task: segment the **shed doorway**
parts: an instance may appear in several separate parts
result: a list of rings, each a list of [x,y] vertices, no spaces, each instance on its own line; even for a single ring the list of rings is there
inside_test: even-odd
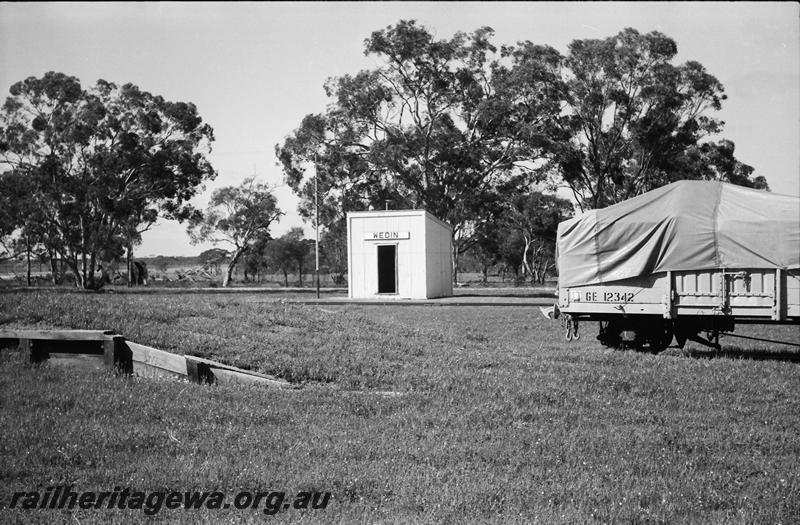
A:
[[[379,294],[397,294],[397,276],[396,267],[397,245],[377,245],[378,291]]]

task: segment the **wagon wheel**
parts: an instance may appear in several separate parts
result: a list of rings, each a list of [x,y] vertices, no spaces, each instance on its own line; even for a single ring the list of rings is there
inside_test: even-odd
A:
[[[685,331],[678,328],[675,332],[675,337],[677,344],[680,349],[683,349],[687,340],[688,336]]]
[[[656,330],[650,342],[649,346],[651,352],[656,353],[662,352],[671,344],[673,337],[673,332],[672,328],[668,326],[664,326],[661,330]]]
[[[670,325],[657,323],[648,325],[640,326],[636,331],[636,336],[634,340],[634,347],[638,350],[643,351],[647,351],[651,353],[659,353],[666,349],[672,341],[673,337],[673,332]]]
[[[597,339],[601,344],[607,347],[618,348],[621,346],[621,342],[620,338],[621,334],[621,329],[619,325],[613,321],[599,321],[599,332]]]

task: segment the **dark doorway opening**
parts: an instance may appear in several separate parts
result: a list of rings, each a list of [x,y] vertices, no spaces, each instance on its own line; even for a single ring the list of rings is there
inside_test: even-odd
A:
[[[396,272],[396,245],[377,245],[378,255],[378,293],[383,294],[392,294],[397,293]]]

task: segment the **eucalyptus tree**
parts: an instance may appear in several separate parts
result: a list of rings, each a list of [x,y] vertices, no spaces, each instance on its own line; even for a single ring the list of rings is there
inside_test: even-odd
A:
[[[233,248],[231,252],[223,282],[224,288],[230,283],[234,269],[242,256],[257,240],[266,238],[270,228],[283,214],[277,205],[277,200],[267,185],[255,182],[254,178],[247,178],[238,186],[229,186],[217,189],[212,194],[205,214],[190,218],[188,232],[193,243],[205,241],[228,244]]]
[[[346,220],[342,219],[334,223],[328,225],[320,241],[321,247],[321,255],[329,273],[334,283],[340,285],[346,282],[345,275],[348,271],[347,225]]]
[[[555,266],[555,246],[558,224],[573,215],[573,206],[571,201],[537,191],[515,197],[509,202],[500,223],[507,232],[515,234],[521,239],[519,250],[522,267],[528,275],[532,283],[544,283],[547,271]]]
[[[279,272],[283,274],[285,287],[289,286],[288,274],[296,269],[300,286],[303,287],[303,280],[304,270],[313,264],[309,257],[313,252],[314,241],[305,239],[303,229],[299,227],[293,227],[283,235],[271,241],[261,248],[263,255],[263,266],[273,272]]]
[[[189,202],[196,194],[202,183],[215,178],[215,172],[204,153],[211,151],[210,146],[214,138],[212,128],[201,119],[194,104],[182,102],[170,102],[130,84],[119,86],[99,80],[95,90],[106,111],[100,130],[101,138],[95,145],[94,159],[96,172],[108,175],[103,182],[108,196],[114,200],[114,210],[119,219],[125,244],[129,274],[133,256],[133,246],[140,241],[142,233],[147,230],[161,217],[181,222],[199,215]]]
[[[194,104],[167,101],[129,84],[120,86],[100,79],[92,89],[84,90],[78,78],[50,71],[41,78],[30,77],[13,85],[0,113],[0,163],[6,167],[5,176],[23,177],[27,189],[23,209],[36,214],[35,221],[42,241],[52,255],[66,262],[73,272],[78,286],[93,288],[95,271],[101,253],[117,252],[116,247],[125,247],[130,264],[133,247],[141,234],[161,216],[183,220],[196,213],[188,203],[203,181],[212,179],[215,174],[205,155],[213,139],[213,131],[199,116]]]
[[[300,213],[309,218],[313,214],[315,194],[322,194],[321,223],[330,224],[341,218],[345,210],[381,208],[388,204],[396,208],[424,208],[454,227],[454,264],[457,268],[458,255],[475,242],[479,225],[499,214],[506,196],[525,187],[539,175],[540,162],[559,128],[561,104],[553,84],[557,74],[558,55],[546,48],[539,49],[542,59],[523,71],[517,67],[518,56],[492,45],[493,30],[487,27],[441,40],[413,21],[403,21],[373,33],[364,42],[364,53],[379,62],[376,68],[329,79],[324,88],[331,101],[325,113],[307,115],[296,130],[275,148],[288,183],[301,198]],[[312,180],[304,176],[304,168],[311,163],[316,164],[318,192]]]
[[[643,34],[629,28],[610,38],[577,40],[570,43],[567,55],[558,58],[559,79],[557,85],[562,94],[565,118],[559,120],[565,140],[555,142],[550,157],[550,167],[571,190],[582,209],[601,208],[679,179],[700,179],[721,180],[758,188],[768,188],[764,177],[753,177],[753,168],[735,159],[733,142],[725,140],[714,142],[710,139],[722,131],[724,123],[710,114],[721,109],[725,96],[723,85],[696,60],[677,65],[672,63],[677,53],[677,43],[658,31]],[[521,43],[514,51],[525,56],[533,44]],[[531,67],[538,67],[539,58],[532,55]]]

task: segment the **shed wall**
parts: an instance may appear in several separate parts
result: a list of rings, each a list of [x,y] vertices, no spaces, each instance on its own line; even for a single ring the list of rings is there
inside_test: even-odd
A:
[[[396,272],[398,277],[396,298],[409,298],[424,297],[426,284],[424,259],[425,255],[425,236],[424,217],[409,215],[350,216],[348,223],[349,265],[349,294],[350,298],[378,297],[377,246],[382,245],[393,245],[397,246]],[[375,232],[409,232],[409,239],[365,240],[366,235]],[[381,297],[391,298],[391,295],[380,294]]]
[[[427,298],[452,296],[453,292],[452,283],[452,234],[451,229],[438,221],[431,216],[426,214],[425,220],[426,228],[426,264]]]
[[[452,295],[451,240],[451,228],[422,210],[397,210],[381,212],[356,212],[348,214],[348,290],[350,298],[417,299]],[[396,259],[397,289],[395,294],[378,294],[378,246],[396,245]],[[372,239],[373,233],[398,233],[403,237],[407,234],[407,238],[386,238]]]

